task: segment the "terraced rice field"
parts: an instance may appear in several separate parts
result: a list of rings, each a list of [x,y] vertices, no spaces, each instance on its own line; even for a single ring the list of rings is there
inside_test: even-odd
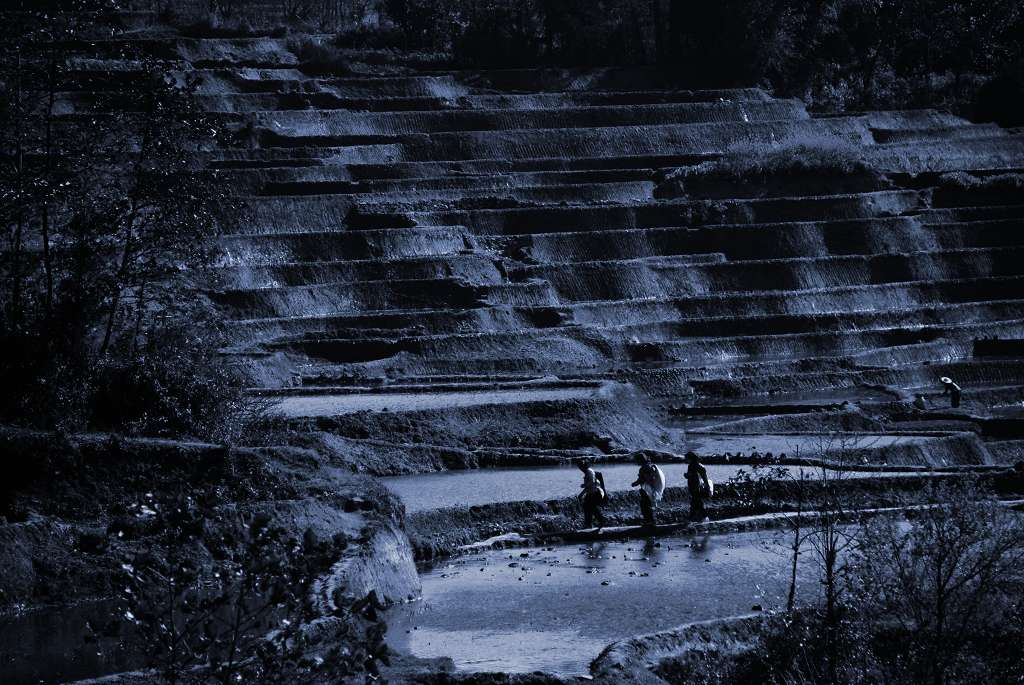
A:
[[[933,110],[867,112],[825,116],[757,89],[683,89],[652,68],[456,70],[441,56],[382,51],[339,51],[348,69],[331,75],[301,62],[293,38],[204,39],[142,34],[135,41],[179,60],[181,71],[199,79],[198,98],[235,144],[197,152],[196,162],[233,187],[246,208],[240,224],[221,239],[222,257],[206,293],[222,313],[231,341],[225,351],[285,416],[367,451],[390,455],[364,467],[383,475],[461,466],[535,465],[647,449],[715,454],[747,441],[743,451],[783,452],[781,439],[807,446],[801,456],[828,456],[836,446],[810,447],[835,432],[903,436],[860,456],[873,464],[940,465],[1007,463],[1018,459],[1024,367],[1016,357],[975,356],[977,338],[1024,339],[1024,196],[984,185],[984,179],[1024,169],[1024,135]],[[801,170],[744,180],[689,174],[726,155],[755,158],[798,145],[842,149],[865,164],[848,173]],[[92,111],[117,81],[94,62],[83,62],[76,87],[59,96],[62,112]],[[936,383],[949,375],[965,387],[964,405],[951,413]],[[926,396],[923,412],[909,404],[917,393]]]
[[[349,50],[347,72],[328,76],[301,63],[287,38],[195,39],[163,35],[138,39],[179,60],[181,71],[199,78],[199,100],[238,144],[197,152],[195,163],[233,186],[246,209],[240,224],[221,238],[222,256],[205,292],[222,314],[231,341],[224,351],[297,429],[318,435],[319,445],[354,469],[408,478],[409,532],[421,551],[453,552],[443,521],[430,521],[430,511],[454,508],[465,531],[505,534],[524,516],[552,517],[552,511],[497,503],[573,496],[578,474],[561,468],[557,493],[548,490],[549,472],[504,471],[423,475],[442,470],[561,466],[580,456],[623,461],[639,449],[669,462],[688,449],[748,462],[755,452],[917,468],[1009,464],[1023,458],[1024,366],[1019,357],[975,354],[977,339],[1024,339],[1024,195],[984,188],[983,178],[1024,170],[1024,134],[930,110],[821,115],[757,89],[687,90],[652,69],[460,71],[437,56]],[[624,635],[773,604],[779,592],[777,560],[758,537],[738,535],[722,543],[684,541],[673,551],[587,548],[558,565],[548,550],[529,550],[523,597],[537,607],[542,625],[515,624],[514,607],[492,602],[512,584],[501,551],[425,575],[426,614],[393,623],[391,642],[420,656],[453,655],[461,668],[482,670],[480,642],[508,643],[493,626],[510,620],[521,650],[501,663],[502,669],[579,673],[602,645]],[[805,171],[752,181],[688,181],[684,171],[738,152],[754,157],[798,145],[850,149],[875,172],[833,175]],[[110,73],[83,62],[77,85],[58,98],[64,112],[91,111]],[[549,609],[568,586],[578,593],[565,602],[622,610],[613,629],[592,611],[562,630]],[[670,567],[674,576],[659,586],[690,613],[625,612]],[[953,411],[937,386],[939,376],[953,376],[965,389],[963,406]],[[625,586],[648,580],[610,606],[599,578]],[[723,594],[707,599],[699,593],[722,567]],[[532,652],[553,638],[570,646],[576,654]],[[964,171],[970,182],[953,185],[941,174]],[[617,491],[633,467],[613,467]],[[474,520],[477,505],[494,504],[486,521]],[[659,554],[673,557],[656,573],[653,561]],[[579,583],[592,566],[595,583]],[[751,578],[769,579],[755,591]]]
[[[391,445],[505,451],[510,464],[531,450],[560,450],[563,457],[643,448],[714,453],[709,430],[751,434],[820,433],[849,428],[877,433],[922,429],[981,433],[969,448],[914,454],[927,465],[1005,461],[1014,451],[987,443],[1017,436],[986,423],[994,411],[1013,413],[1024,397],[1024,368],[1016,358],[974,357],[976,338],[1024,338],[1024,196],[981,188],[980,179],[1024,169],[1024,135],[933,110],[817,115],[795,100],[777,99],[758,89],[686,90],[652,69],[458,71],[437,56],[343,50],[349,71],[334,76],[306,67],[286,39],[195,39],[163,36],[156,42],[199,79],[199,100],[241,143],[201,153],[196,160],[235,187],[247,210],[240,225],[222,238],[223,256],[208,295],[222,311],[232,342],[226,351],[289,418],[329,421],[335,435]],[[687,170],[739,151],[753,157],[800,144],[851,150],[873,170],[838,174],[799,172],[734,183],[684,176]],[[962,417],[948,415],[936,380],[953,376],[966,389]],[[62,98],[69,109],[89,109],[92,93],[75,91]],[[975,180],[957,187],[942,180],[946,172],[966,172]],[[915,413],[908,401],[925,394],[929,410]]]
[[[936,190],[927,180],[946,170],[986,174],[1023,167],[1024,137],[932,110],[813,117],[799,101],[774,99],[757,89],[694,91],[675,88],[651,70],[461,72],[394,56],[345,76],[311,76],[281,42],[254,39],[181,41],[177,48],[200,68],[202,102],[248,136],[248,147],[211,153],[207,162],[237,184],[251,211],[236,235],[225,236],[221,286],[212,293],[235,335],[234,353],[251,371],[256,385],[349,386],[375,382],[403,395],[388,403],[369,393],[335,401],[286,399],[288,415],[462,405],[482,381],[526,382],[553,375],[565,384],[622,376],[654,402],[690,397],[706,404],[739,396],[837,391],[856,400],[864,386],[933,390],[938,375],[953,375],[970,385],[1021,385],[1019,366],[970,359],[973,338],[1024,336],[1021,224],[1024,198]],[[853,142],[886,179],[795,179],[763,188],[742,185],[677,192],[661,182],[670,171],[713,159],[733,149],[767,150],[807,140]],[[478,395],[479,403],[534,401],[529,393],[499,389]]]

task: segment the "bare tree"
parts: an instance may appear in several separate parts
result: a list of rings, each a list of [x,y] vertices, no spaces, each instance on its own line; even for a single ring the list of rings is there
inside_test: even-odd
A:
[[[170,65],[146,53],[144,46],[100,39],[118,36],[107,0],[75,0],[64,3],[24,4],[21,8],[0,10],[0,92],[5,96],[0,111],[0,217],[8,237],[0,252],[3,307],[0,313],[0,340],[9,352],[0,362],[0,379],[18,392],[5,394],[0,410],[13,420],[80,428],[92,421],[97,387],[121,383],[128,375],[140,379],[149,370],[202,356],[186,354],[178,358],[158,346],[168,328],[187,333],[185,339],[216,339],[216,328],[206,326],[202,298],[195,297],[196,279],[213,260],[216,235],[238,209],[227,187],[198,166],[196,153],[213,144],[216,126],[192,99],[192,84],[172,74]],[[169,397],[153,386],[149,400],[126,403],[152,413]],[[121,377],[111,382],[102,378],[112,368]],[[197,385],[177,397],[195,396]],[[202,378],[228,378],[203,371]]]
[[[1024,528],[1017,514],[1007,511],[975,483],[929,485],[925,506],[915,512],[909,523],[883,518],[865,527],[858,544],[856,557],[858,598],[867,609],[867,619],[881,629],[894,623],[908,643],[902,658],[889,660],[888,669],[892,678],[942,685],[970,672],[973,651],[982,654],[998,646],[999,638],[989,634],[1010,622],[1007,618],[1018,610],[1024,558]]]

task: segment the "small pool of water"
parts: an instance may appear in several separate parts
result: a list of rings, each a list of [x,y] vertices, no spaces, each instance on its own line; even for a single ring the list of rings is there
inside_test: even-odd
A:
[[[718,454],[722,453],[749,455],[755,450],[762,454],[771,452],[775,455],[786,454],[791,457],[815,455],[825,451],[842,448],[842,443],[837,439],[831,445],[828,436],[809,434],[759,434],[753,435],[722,433],[701,433],[690,430],[685,436],[686,448],[701,455]],[[848,446],[866,449],[877,449],[914,442],[922,442],[932,438],[923,436],[912,436],[874,433],[859,433],[856,437],[850,436]],[[739,420],[745,417],[731,417]]]
[[[133,658],[121,635],[121,616],[115,601],[103,600],[70,606],[40,609],[17,615],[0,617],[0,684],[12,685],[65,682],[94,677],[139,667],[139,659]]]
[[[566,676],[587,674],[589,664],[609,643],[639,634],[663,630],[689,622],[743,614],[760,604],[765,610],[783,608],[788,590],[787,536],[781,531],[710,535],[569,546],[492,551],[459,559],[423,574],[423,600],[390,610],[388,641],[397,650],[424,658],[451,656],[459,670],[525,672],[540,670]],[[808,562],[801,562],[801,579],[813,572]],[[815,584],[809,582],[800,597],[815,591]]]
[[[382,482],[403,500],[409,512],[527,500],[544,501],[574,496],[579,493],[583,474],[574,466],[467,470],[382,478]],[[636,464],[598,464],[595,468],[603,474],[607,486],[610,491],[628,491],[639,472]],[[706,465],[709,477],[717,484],[726,482],[742,469],[750,471],[750,465],[731,464],[727,465]],[[662,464],[668,486],[684,486],[686,465],[682,464]],[[850,472],[845,477],[908,475],[904,472]],[[821,469],[805,468],[808,477],[820,477]],[[800,471],[800,467],[787,467],[794,476]]]
[[[841,388],[767,394],[752,394],[739,397],[699,397],[689,399],[695,406],[761,406],[793,404],[798,405],[810,405],[817,404],[824,405],[841,403],[845,401],[879,400],[892,399],[893,395],[883,390],[872,388],[851,387],[853,388]]]

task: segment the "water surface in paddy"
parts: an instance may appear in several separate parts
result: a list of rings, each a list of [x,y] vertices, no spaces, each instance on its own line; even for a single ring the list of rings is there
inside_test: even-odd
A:
[[[611,642],[635,635],[663,630],[685,623],[747,613],[757,604],[767,610],[784,607],[788,584],[785,532],[761,532],[708,536],[673,537],[655,540],[492,551],[459,559],[423,574],[423,600],[392,609],[388,617],[388,641],[394,649],[421,657],[451,657],[459,670],[526,672],[541,670],[567,676],[587,674],[589,663]],[[800,595],[807,599],[816,586],[809,582]],[[801,579],[813,572],[806,561],[801,568]]]
[[[336,416],[364,411],[380,411],[401,412],[485,405],[580,399],[587,399],[597,396],[603,389],[589,386],[574,388],[523,388],[456,392],[404,393],[361,393],[288,396],[278,400],[274,409],[288,417],[307,417]]]
[[[382,482],[403,500],[409,513],[451,507],[462,507],[501,502],[526,501],[543,501],[574,496],[579,493],[583,474],[574,466],[466,470],[381,478]],[[603,474],[607,486],[610,491],[628,491],[638,472],[636,464],[599,464],[594,467]],[[742,469],[751,470],[749,465],[730,464],[726,465],[706,465],[709,476],[716,484],[726,482]],[[685,486],[685,464],[663,464],[668,486]],[[894,472],[850,472],[843,477],[908,475]],[[821,477],[821,469],[805,468],[808,477]],[[791,474],[796,475],[800,467],[788,467]]]
[[[46,608],[25,613],[0,617],[0,682],[9,685],[67,682],[140,667],[139,660],[131,655],[125,642],[121,639],[119,626],[123,616],[114,600],[102,600],[69,606]]]

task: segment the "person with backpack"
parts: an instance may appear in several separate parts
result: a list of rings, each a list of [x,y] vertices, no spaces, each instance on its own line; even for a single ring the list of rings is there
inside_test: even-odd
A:
[[[637,479],[632,483],[632,487],[640,486],[640,499],[641,511],[645,525],[653,527],[656,523],[655,516],[655,509],[663,494],[666,482],[664,473],[658,465],[651,463],[645,453],[637,453],[636,459],[640,467]]]
[[[601,508],[607,502],[607,492],[602,474],[594,470],[590,462],[586,460],[580,460],[576,464],[583,474],[583,482],[580,486],[582,490],[578,496],[583,510],[584,518],[584,529],[593,528],[593,523],[596,519],[599,530],[604,527],[605,521]]]
[[[705,499],[713,494],[713,485],[708,477],[706,468],[699,462],[698,457],[694,452],[690,451],[685,456],[687,467],[685,474],[691,502],[690,513],[690,521],[699,522],[709,520],[704,503]]]

